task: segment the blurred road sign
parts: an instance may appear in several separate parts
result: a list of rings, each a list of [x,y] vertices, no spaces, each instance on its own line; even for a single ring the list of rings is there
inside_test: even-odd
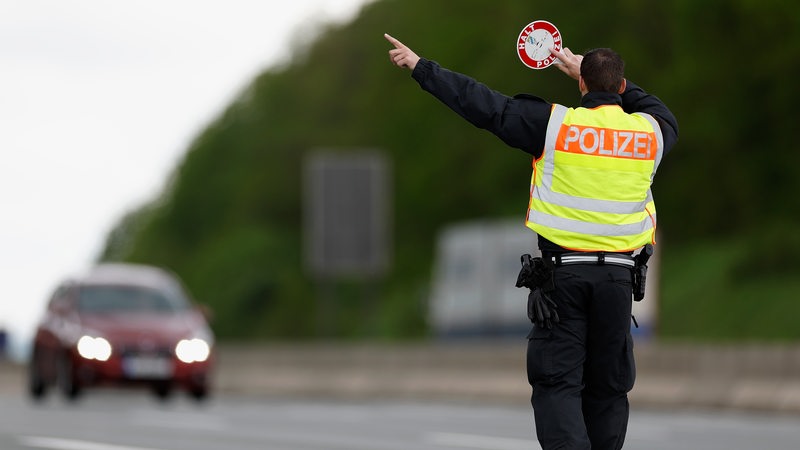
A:
[[[311,154],[306,160],[304,174],[305,196],[305,242],[306,264],[316,276],[379,276],[388,269],[389,257],[390,174],[388,162],[383,154],[375,151],[343,152],[319,151]]]

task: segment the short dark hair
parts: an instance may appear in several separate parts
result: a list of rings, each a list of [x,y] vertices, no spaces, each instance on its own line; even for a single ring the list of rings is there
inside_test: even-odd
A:
[[[582,61],[580,69],[580,73],[584,80],[588,91],[597,91],[614,93],[618,93],[624,78],[624,62],[618,53],[608,48],[598,48],[586,52]]]

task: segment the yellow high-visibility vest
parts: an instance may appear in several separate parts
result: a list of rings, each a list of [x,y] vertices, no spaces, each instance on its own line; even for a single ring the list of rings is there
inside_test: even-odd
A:
[[[526,225],[538,234],[560,246],[577,251],[631,251],[649,243],[655,243],[656,211],[650,187],[663,154],[663,138],[659,125],[651,115],[643,113],[626,114],[619,105],[605,105],[594,108],[569,108],[559,105],[553,105],[547,131],[543,155],[534,161]]]

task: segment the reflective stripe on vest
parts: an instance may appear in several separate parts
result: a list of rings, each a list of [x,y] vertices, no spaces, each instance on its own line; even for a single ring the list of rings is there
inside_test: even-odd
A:
[[[534,161],[529,206],[526,225],[544,237],[563,247],[584,251],[623,251],[632,250],[654,241],[656,220],[655,207],[650,188],[654,175],[663,155],[663,139],[658,124],[652,116],[643,113],[627,114],[618,105],[607,105],[591,109],[583,108],[575,109],[553,104],[542,157]]]

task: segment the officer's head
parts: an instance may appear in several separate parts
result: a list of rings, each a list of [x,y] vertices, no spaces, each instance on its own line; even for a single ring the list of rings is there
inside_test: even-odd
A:
[[[598,92],[621,93],[625,90],[624,67],[624,62],[618,54],[609,48],[597,48],[589,51],[585,54],[581,63],[580,70],[579,88],[584,95],[587,92]]]

